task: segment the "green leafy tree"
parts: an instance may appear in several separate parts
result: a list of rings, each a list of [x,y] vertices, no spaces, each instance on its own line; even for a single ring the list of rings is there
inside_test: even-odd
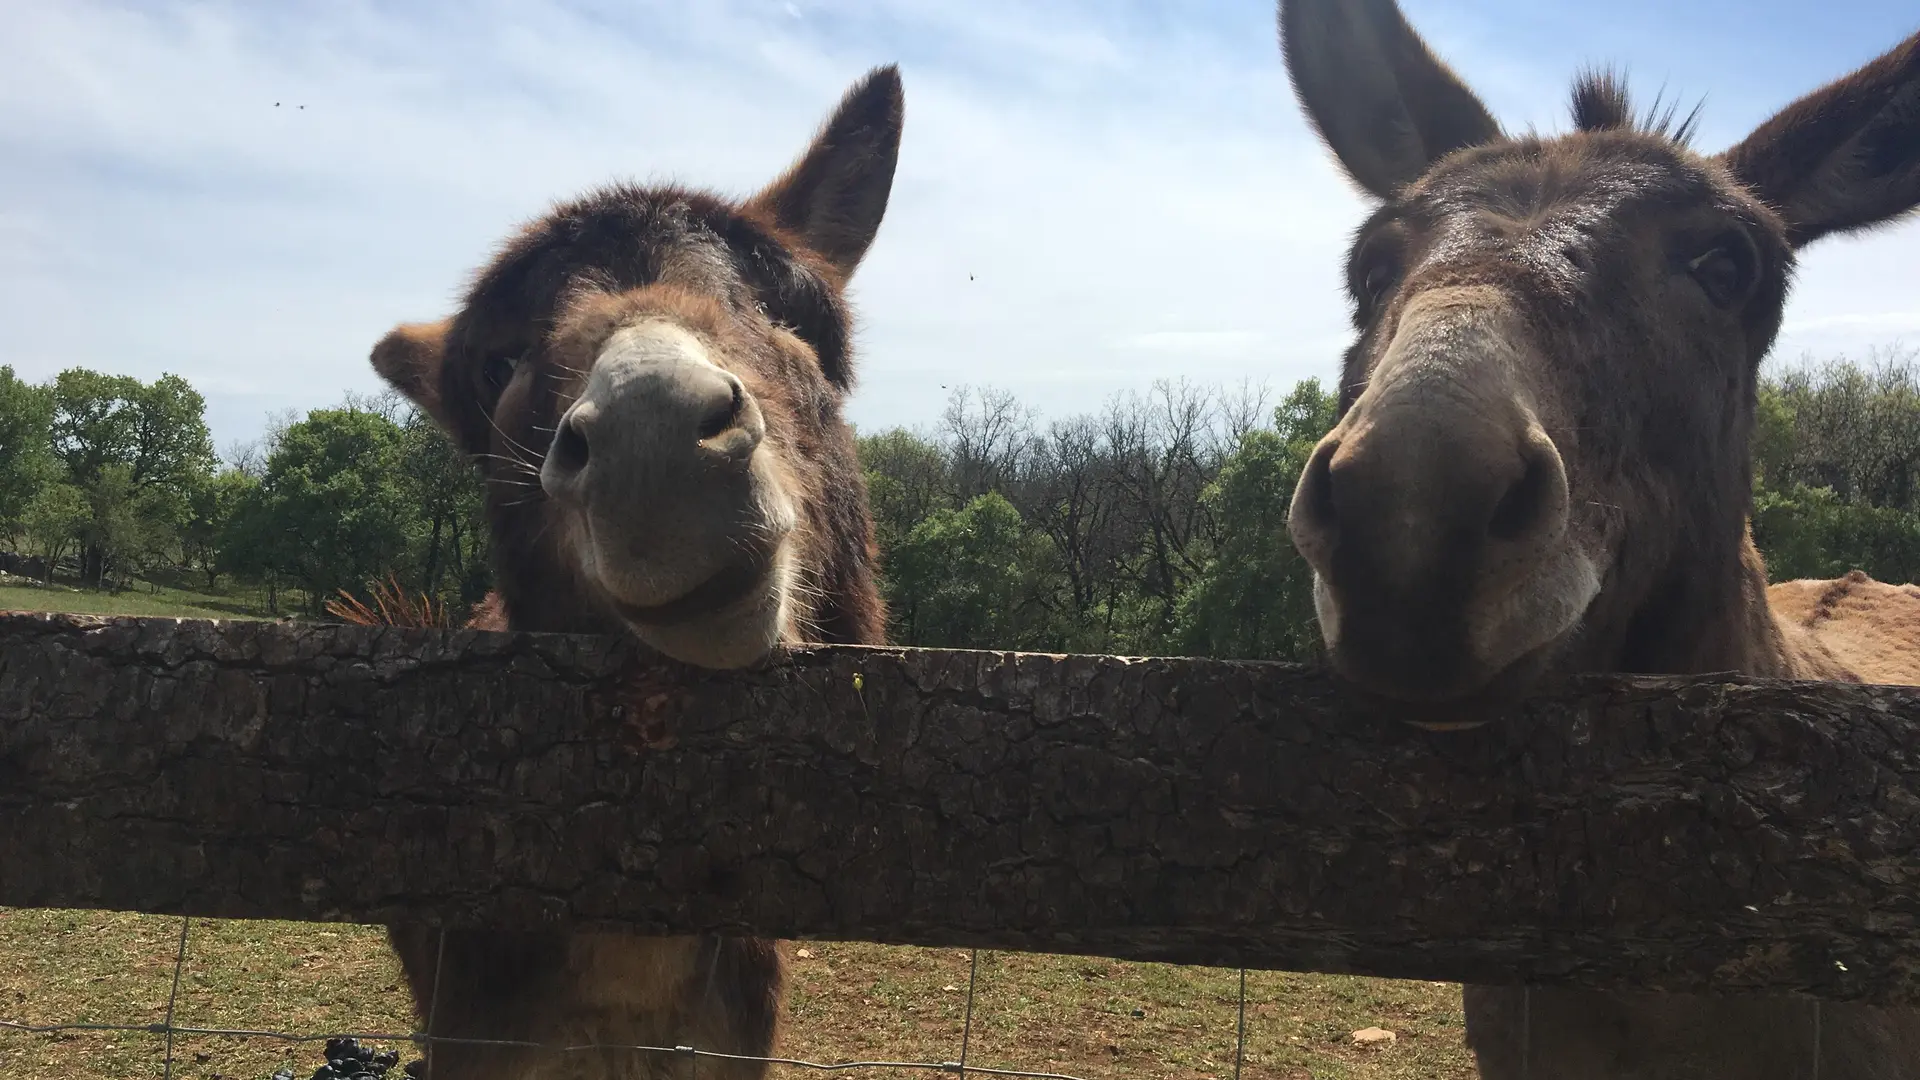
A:
[[[23,511],[23,522],[26,533],[33,538],[35,553],[44,560],[47,581],[51,582],[55,566],[75,544],[79,543],[84,531],[91,524],[92,512],[84,491],[62,479],[41,485]]]
[[[898,547],[912,529],[939,509],[955,507],[954,482],[946,451],[938,443],[905,429],[897,428],[858,438],[858,453],[864,470],[878,545],[885,552]]]
[[[484,488],[478,471],[431,419],[415,411],[400,421],[400,455],[405,498],[414,519],[415,550],[410,560],[417,569],[417,589],[459,610],[480,600],[491,587],[488,534],[484,506]]]
[[[0,366],[0,539],[15,548],[24,533],[27,509],[43,486],[58,479],[56,464],[51,452],[51,428],[54,405],[50,389],[20,380],[10,366]]]
[[[1753,446],[1755,481],[1752,527],[1772,580],[1838,577],[1857,568],[1882,581],[1920,581],[1920,502],[1916,502],[1914,480],[1920,477],[1920,366],[1914,353],[1886,352],[1876,366],[1864,367],[1843,361],[1794,370],[1764,382],[1760,389]]]
[[[1029,649],[1046,647],[1055,636],[1045,595],[1053,554],[1044,537],[1028,531],[1014,505],[996,492],[972,498],[962,509],[937,509],[910,531],[890,557],[890,599],[901,642],[930,647]]]
[[[98,553],[102,567],[132,568],[142,561],[144,555],[163,542],[164,523],[147,521],[144,493],[133,484],[129,467],[121,463],[110,463],[103,467],[83,491],[88,508],[88,520],[79,532],[83,551]]]
[[[1920,581],[1920,513],[1843,500],[1830,488],[1794,484],[1781,491],[1763,489],[1756,493],[1752,523],[1755,543],[1762,551],[1771,581],[1838,577],[1858,568],[1878,580],[1890,582]]]
[[[403,435],[400,426],[380,414],[350,408],[315,410],[280,434],[258,486],[242,495],[225,532],[226,563],[266,583],[276,605],[280,586],[293,585],[304,591],[308,610],[315,612],[340,589],[358,589],[401,569],[409,550],[409,531],[418,521],[402,482]]]
[[[182,565],[204,576],[208,590],[216,589],[221,574],[230,570],[225,542],[234,517],[260,484],[257,478],[241,468],[231,467],[196,482],[187,496],[187,516],[179,531]]]
[[[100,585],[114,556],[125,559],[149,553],[187,518],[187,500],[194,485],[212,469],[214,459],[203,397],[182,377],[166,374],[149,385],[129,376],[112,376],[77,368],[58,374],[53,385],[52,450],[64,466],[70,482],[89,494],[89,502],[102,517],[87,532],[81,547],[81,578],[87,584]],[[142,517],[137,529],[122,519],[129,513]]]
[[[1201,497],[1214,516],[1220,538],[1217,548],[1180,601],[1178,619],[1181,648],[1191,654],[1227,658],[1304,660],[1314,655],[1319,642],[1312,597],[1312,574],[1286,533],[1286,519],[1294,487],[1314,446],[1336,421],[1337,400],[1312,379],[1299,384],[1276,411],[1274,431],[1249,430]]]

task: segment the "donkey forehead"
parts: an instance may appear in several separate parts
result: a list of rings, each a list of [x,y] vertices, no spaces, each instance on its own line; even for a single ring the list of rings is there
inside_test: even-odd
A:
[[[507,252],[476,285],[461,316],[462,341],[472,350],[511,339],[531,349],[559,319],[568,302],[584,294],[622,291],[654,284],[671,284],[738,303],[746,288],[736,254],[719,234],[696,224],[690,227],[633,229],[623,239],[600,232],[576,237],[550,237],[547,242]]]
[[[1740,193],[1715,166],[1668,142],[1644,135],[1574,135],[1551,141],[1521,140],[1456,154],[1441,162],[1398,201],[1401,214],[1433,227],[1464,228],[1506,236],[1544,226],[1576,226],[1589,233],[1616,231],[1638,222],[1660,222],[1691,211],[1714,210],[1745,214]]]
[[[740,285],[741,275],[737,258],[723,237],[707,222],[679,214],[635,220],[630,215],[602,215],[587,221],[566,221],[523,251],[510,251],[490,277],[499,284],[499,290],[475,289],[512,293],[538,309],[553,310],[583,287],[612,291],[668,282],[700,292],[729,293]]]

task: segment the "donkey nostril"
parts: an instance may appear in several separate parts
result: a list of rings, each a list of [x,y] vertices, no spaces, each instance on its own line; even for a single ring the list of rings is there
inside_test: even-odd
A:
[[[1547,511],[1553,485],[1550,465],[1547,459],[1537,454],[1528,454],[1524,473],[1505,493],[1497,504],[1487,527],[1490,536],[1500,541],[1514,541],[1529,532]]]
[[[1330,463],[1340,444],[1330,442],[1320,447],[1309,459],[1303,480],[1306,487],[1302,508],[1313,522],[1323,527],[1331,527],[1336,520],[1337,512],[1334,501],[1333,482]]]
[[[744,408],[745,402],[743,385],[737,377],[727,375],[731,391],[730,399],[708,416],[698,429],[698,436],[703,441],[717,436],[734,426]]]
[[[569,417],[560,426],[550,451],[550,459],[555,468],[565,472],[576,473],[584,469],[588,462],[589,448],[586,436]]]

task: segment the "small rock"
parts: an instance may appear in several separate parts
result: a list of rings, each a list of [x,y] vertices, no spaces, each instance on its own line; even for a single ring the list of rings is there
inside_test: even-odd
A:
[[[955,984],[947,984],[942,987],[943,992],[957,992],[961,989]]]
[[[809,959],[814,958],[815,954],[810,949],[804,948],[800,948],[795,951],[796,958],[803,959]]]
[[[1397,1035],[1392,1031],[1376,1027],[1369,1027],[1352,1032],[1350,1037],[1353,1043],[1362,1046],[1382,1046],[1394,1043],[1397,1039]]]

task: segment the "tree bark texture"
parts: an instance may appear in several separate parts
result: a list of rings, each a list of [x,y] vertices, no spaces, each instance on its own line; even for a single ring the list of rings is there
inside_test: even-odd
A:
[[[719,674],[660,663],[620,639],[323,625],[0,614],[0,904],[238,917],[532,927],[560,924],[1096,954],[1120,958],[1479,982],[1808,993],[1837,1000],[1920,1001],[1920,688],[1777,683],[1731,678],[1586,679],[1496,713],[1474,731],[1418,730],[1306,668],[1280,664],[842,647],[798,650],[754,671]]]

